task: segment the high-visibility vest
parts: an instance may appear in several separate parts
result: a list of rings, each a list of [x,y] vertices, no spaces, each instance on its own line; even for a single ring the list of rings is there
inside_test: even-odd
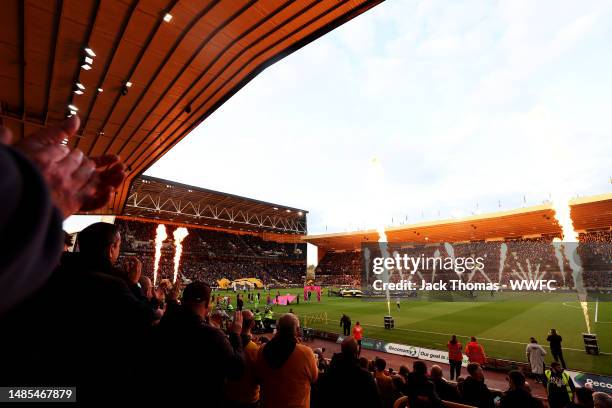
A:
[[[272,320],[273,318],[273,312],[271,311],[267,311],[269,312],[266,312],[264,317],[265,319],[269,319]]]
[[[567,394],[568,392],[569,400],[572,401],[573,399],[573,393],[571,388],[569,384],[569,376],[566,372],[562,372],[561,378],[566,388]],[[547,379],[548,386],[550,386],[550,382],[552,375],[552,374],[551,370],[545,370],[545,375]]]
[[[257,321],[261,321],[262,319],[261,312],[255,312],[254,315],[254,320]]]

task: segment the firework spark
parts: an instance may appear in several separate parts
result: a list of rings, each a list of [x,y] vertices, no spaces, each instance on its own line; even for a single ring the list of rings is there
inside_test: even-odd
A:
[[[156,230],[155,245],[155,257],[153,277],[153,285],[156,286],[158,272],[159,264],[161,257],[161,250],[163,242],[168,236],[167,235],[166,228],[164,224],[159,224]]]
[[[175,249],[174,264],[174,274],[173,283],[176,283],[181,255],[182,255],[182,242],[184,238],[188,235],[188,228],[180,227],[175,230],[173,234],[174,238]]]
[[[588,333],[591,333],[589,313],[588,312],[587,293],[583,283],[582,268],[577,249],[578,234],[575,230],[571,216],[571,209],[569,203],[569,199],[558,199],[553,202],[553,208],[555,212],[555,217],[562,229],[563,237],[563,243],[560,247],[569,263],[580,303],[583,313]],[[560,269],[563,270],[562,262],[560,262]],[[555,243],[560,242],[556,238]]]

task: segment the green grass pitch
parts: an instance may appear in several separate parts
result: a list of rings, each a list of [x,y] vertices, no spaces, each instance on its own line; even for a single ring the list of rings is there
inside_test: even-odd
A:
[[[383,327],[383,318],[387,313],[387,301],[368,301],[352,298],[327,297],[327,289],[322,289],[322,298],[319,304],[314,293],[310,302],[300,301],[300,305],[274,306],[275,313],[283,313],[292,308],[303,324],[304,317],[327,312],[329,322],[312,322],[307,326],[341,334],[339,320],[342,313],[349,315],[353,323],[359,321],[364,327],[364,336],[393,342],[444,350],[451,334],[457,334],[464,345],[468,336],[475,335],[483,345],[488,356],[518,361],[525,361],[525,346],[532,335],[548,350],[546,339],[549,328],[555,328],[563,336],[564,356],[569,368],[594,373],[612,375],[612,302],[599,302],[598,323],[594,322],[595,304],[589,302],[589,312],[592,332],[597,334],[601,355],[593,356],[585,353],[581,333],[586,332],[586,323],[578,302],[523,301],[470,302],[402,301],[399,311],[393,298],[391,302],[391,314],[395,320],[395,329],[386,331]],[[302,293],[301,289],[281,290],[281,294],[292,293]],[[262,293],[261,309],[265,303],[266,294]],[[230,294],[235,306],[235,295],[231,292],[219,292]],[[553,360],[549,353],[546,359],[547,365]],[[245,301],[245,307],[252,308],[252,304]]]

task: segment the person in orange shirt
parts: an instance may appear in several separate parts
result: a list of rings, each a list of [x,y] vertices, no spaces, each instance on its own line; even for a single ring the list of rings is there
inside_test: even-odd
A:
[[[481,344],[479,344],[474,336],[472,336],[470,342],[466,346],[465,353],[468,357],[469,361],[472,363],[479,363],[482,367],[486,362],[486,357],[484,349]]]
[[[462,345],[457,339],[456,335],[452,335],[451,340],[447,344],[448,351],[449,355],[450,373],[450,379],[459,378],[461,374],[461,369],[463,357],[462,350]]]
[[[377,385],[380,397],[383,402],[385,406],[392,405],[392,402],[394,394],[394,388],[393,381],[392,377],[385,372],[386,365],[386,361],[381,358],[377,358],[374,362],[375,366],[374,378]]]
[[[358,356],[360,355],[362,347],[362,338],[363,330],[358,321],[357,321],[354,327],[352,332],[353,336],[354,337],[358,344]]]
[[[256,365],[256,372],[260,387],[260,408],[274,408],[278,407],[295,408],[310,408],[310,399],[311,385],[317,380],[318,371],[314,353],[310,347],[298,343],[299,331],[299,319],[293,314],[287,313],[280,317],[277,324],[277,333],[271,340],[258,350]]]
[[[259,386],[256,379],[255,372],[255,366],[258,354],[259,345],[252,341],[252,330],[255,325],[254,314],[249,310],[242,311],[243,323],[241,337],[245,361],[245,369],[241,377],[235,380],[228,379],[225,388],[226,399],[231,402],[231,406],[237,408],[245,408],[257,406],[259,399]]]

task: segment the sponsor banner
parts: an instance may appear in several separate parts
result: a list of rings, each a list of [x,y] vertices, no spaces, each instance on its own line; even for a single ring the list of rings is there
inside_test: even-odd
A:
[[[409,357],[414,358],[418,358],[420,353],[420,347],[412,346],[393,343],[386,343],[384,346],[386,352],[388,353],[400,355]]]
[[[424,360],[442,363],[449,364],[448,355],[447,351],[436,350],[424,348],[420,348],[419,357],[417,358]],[[463,357],[462,366],[466,367],[469,361],[465,355]]]
[[[570,376],[576,386],[583,387],[587,386],[592,387],[593,391],[598,391],[605,392],[612,395],[612,377],[586,373],[572,371],[566,370],[566,371]]]
[[[362,340],[362,349],[374,350],[377,351],[386,352],[385,347],[386,342],[382,340],[363,337]],[[345,336],[339,336],[336,342],[339,344],[345,339]]]

